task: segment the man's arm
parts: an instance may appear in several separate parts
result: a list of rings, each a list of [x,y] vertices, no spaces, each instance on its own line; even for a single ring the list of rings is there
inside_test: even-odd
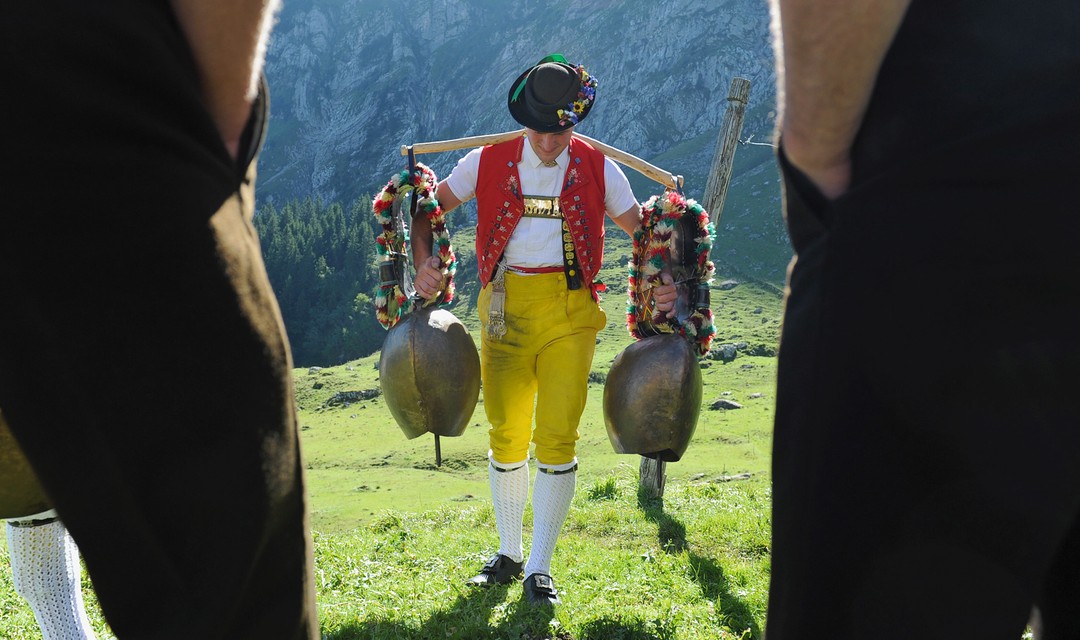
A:
[[[655,287],[652,298],[655,304],[655,311],[665,314],[673,310],[677,297],[677,291],[669,266],[661,272],[660,284]],[[640,205],[636,204],[621,214],[613,218],[614,222],[628,234],[632,237],[634,232],[641,224],[642,215]]]
[[[781,141],[788,160],[807,175],[828,198],[835,198],[847,190],[850,180],[850,149],[863,117],[882,61],[902,21],[911,0],[771,0],[775,38],[781,106]]]
[[[432,299],[442,288],[445,275],[439,257],[432,256],[433,244],[433,234],[430,225],[423,217],[417,217],[412,223],[410,232],[411,250],[416,272],[413,283],[416,290],[424,299]],[[440,205],[444,215],[459,206],[461,202],[444,180],[437,186],[435,196]]]
[[[633,232],[641,223],[641,210],[640,205],[634,204],[633,206],[617,216],[612,220],[630,236],[633,237]]]
[[[227,2],[216,0],[171,0],[172,7],[182,29],[189,42],[199,68],[205,102],[229,152],[235,158],[238,152],[239,140],[250,115],[250,110],[257,93],[257,81],[261,72],[274,13],[280,4],[280,0],[234,0]]]

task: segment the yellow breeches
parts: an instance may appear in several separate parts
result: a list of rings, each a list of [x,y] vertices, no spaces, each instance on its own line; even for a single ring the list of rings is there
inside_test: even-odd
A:
[[[589,289],[568,290],[563,273],[528,275],[506,273],[505,319],[507,332],[500,340],[492,340],[482,331],[481,368],[484,407],[489,423],[490,445],[495,462],[510,463],[527,459],[531,440],[536,444],[535,455],[539,463],[557,465],[574,461],[579,421],[585,405],[596,334],[606,324],[606,314],[593,299]],[[481,320],[486,328],[492,287],[491,283],[480,292],[478,307]],[[532,427],[534,408],[536,419],[535,432]]]

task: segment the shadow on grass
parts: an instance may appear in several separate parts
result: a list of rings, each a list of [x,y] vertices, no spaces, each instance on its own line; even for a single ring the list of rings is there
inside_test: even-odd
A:
[[[519,599],[511,603],[506,602],[512,589],[520,590],[520,584],[467,589],[446,609],[435,612],[415,626],[396,620],[360,620],[346,623],[330,631],[323,631],[322,640],[458,640],[482,638],[503,638],[517,640],[575,640],[567,631],[552,628],[550,623],[554,616],[552,606],[533,606]],[[506,606],[506,616],[495,626],[489,625],[489,617],[493,608]],[[638,638],[638,636],[624,636],[628,638]]]
[[[582,636],[577,640],[671,640],[676,637],[674,628],[668,626],[662,622],[654,625],[639,621],[629,624],[623,621],[604,619],[599,619],[586,624],[582,629]]]
[[[719,610],[725,624],[732,629],[750,629],[752,638],[761,638],[761,632],[750,610],[743,601],[732,593],[731,586],[720,565],[714,560],[691,549],[687,541],[685,526],[680,521],[664,511],[663,497],[653,497],[643,487],[638,488],[638,504],[647,519],[657,524],[659,543],[666,552],[674,554],[685,551],[695,579],[702,590],[704,596],[713,601],[719,600]],[[638,636],[627,636],[634,639]]]

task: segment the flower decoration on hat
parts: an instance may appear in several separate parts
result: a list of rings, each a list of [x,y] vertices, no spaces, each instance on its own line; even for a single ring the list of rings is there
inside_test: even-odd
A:
[[[576,68],[581,84],[576,100],[569,103],[565,109],[558,109],[559,125],[576,125],[579,121],[581,114],[585,113],[594,100],[597,84],[597,79],[589,74],[583,65],[578,65]]]
[[[508,95],[508,106],[511,116],[519,123],[528,128],[541,132],[558,132],[573,126],[586,118],[595,104],[598,80],[586,71],[584,66],[569,63],[562,54],[552,54],[540,60],[537,64],[523,72],[511,85]]]

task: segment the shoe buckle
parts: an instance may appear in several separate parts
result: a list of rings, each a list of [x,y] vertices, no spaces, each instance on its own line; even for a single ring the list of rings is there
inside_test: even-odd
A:
[[[552,578],[546,575],[539,574],[534,576],[534,583],[537,589],[546,590],[544,591],[554,592],[554,584]]]

